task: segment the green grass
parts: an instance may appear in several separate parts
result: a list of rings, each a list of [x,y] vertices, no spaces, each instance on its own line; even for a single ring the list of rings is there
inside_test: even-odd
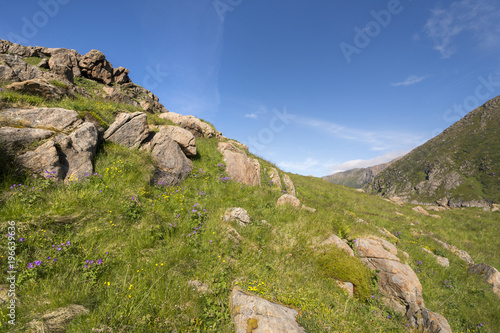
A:
[[[37,66],[40,62],[42,59],[38,57],[27,57],[22,59],[28,64],[33,66]]]

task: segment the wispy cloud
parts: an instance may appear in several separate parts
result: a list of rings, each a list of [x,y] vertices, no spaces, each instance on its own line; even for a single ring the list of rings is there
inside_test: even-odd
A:
[[[330,170],[331,173],[335,173],[348,170],[360,168],[365,168],[380,164],[386,163],[404,155],[410,151],[408,150],[403,150],[401,151],[393,151],[377,157],[367,160],[359,159],[347,161],[339,164],[333,165]]]
[[[294,172],[301,172],[308,171],[315,167],[319,166],[321,163],[321,161],[313,158],[307,158],[306,160],[298,162],[294,161],[282,161],[277,163],[278,166],[283,169],[291,170]]]
[[[372,131],[351,128],[322,120],[298,116],[293,120],[300,124],[312,127],[334,137],[346,140],[364,143],[373,151],[396,150],[404,148],[417,146],[425,142],[425,137],[407,132],[389,131],[388,130]]]
[[[259,118],[260,116],[265,114],[267,113],[267,109],[265,106],[261,105],[257,110],[251,113],[245,115],[246,118],[255,119]]]
[[[448,8],[436,7],[431,11],[431,14],[424,27],[424,31],[434,44],[434,49],[440,52],[442,58],[448,58],[458,51],[458,47],[455,42],[459,35],[468,32],[472,33],[476,43],[485,46],[489,46],[498,45],[500,41],[500,6],[496,0],[459,0],[451,3]]]
[[[415,84],[420,82],[424,80],[429,77],[429,75],[419,76],[411,75],[403,81],[401,82],[391,83],[391,86],[396,86],[394,87],[403,86],[407,86]]]

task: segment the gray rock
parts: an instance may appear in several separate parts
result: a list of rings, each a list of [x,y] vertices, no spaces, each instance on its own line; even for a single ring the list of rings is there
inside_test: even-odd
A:
[[[33,79],[25,81],[19,82],[15,82],[5,87],[6,90],[14,91],[19,92],[25,94],[41,96],[47,99],[60,99],[68,94],[67,90],[57,87],[53,85],[44,79]]]
[[[230,305],[232,318],[236,325],[236,333],[245,333],[249,332],[258,333],[272,332],[275,333],[305,333],[306,331],[296,322],[297,311],[288,307],[268,301],[257,296],[251,295],[244,292],[238,288],[234,288],[231,295],[231,303]]]
[[[84,179],[86,175],[93,173],[93,167],[92,163],[95,153],[98,140],[98,132],[96,126],[90,123],[85,123],[68,136],[64,134],[60,134],[37,148],[36,150],[27,152],[17,157],[18,162],[24,167],[39,175],[45,176],[48,172],[53,173],[53,180],[75,181]]]
[[[423,251],[434,256],[439,265],[440,265],[444,267],[449,267],[449,262],[448,258],[443,257],[441,256],[435,255],[432,251],[427,249],[428,248],[422,248]]]
[[[40,78],[44,77],[42,70],[34,66],[27,64],[20,56],[8,54],[2,54],[0,57],[0,80],[6,81],[17,82]]]
[[[160,132],[155,134],[151,140],[143,145],[141,148],[145,150],[150,151],[157,162],[157,168],[155,172],[156,181],[165,185],[176,185],[186,178],[192,167],[192,163],[184,154],[177,143],[165,134]]]
[[[223,216],[223,220],[227,222],[236,221],[239,225],[244,226],[248,225],[250,222],[250,217],[247,211],[244,209],[240,207],[227,208]]]
[[[452,333],[451,327],[450,327],[448,322],[445,317],[440,314],[432,312],[426,309],[422,311],[423,322],[422,326],[426,328],[426,332],[435,333]]]
[[[97,50],[92,50],[84,55],[79,62],[79,66],[84,77],[104,83],[110,85],[113,81],[113,69],[111,64],[105,59],[105,55],[101,52]]]
[[[41,321],[39,320],[34,320],[29,323],[30,328],[34,331],[38,333],[46,332],[57,333],[61,333],[65,332],[67,327],[71,322],[72,320],[81,315],[87,314],[91,311],[80,305],[74,305],[74,304],[66,307],[60,308],[46,314],[41,317]]]
[[[133,113],[120,113],[104,134],[104,139],[113,142],[132,148],[139,147],[142,142],[148,137],[149,131],[146,114],[141,112],[137,112]]]
[[[77,51],[68,49],[58,49],[53,52],[51,57],[49,61],[49,66],[50,70],[56,74],[63,76],[66,76],[69,81],[73,83],[73,77],[80,77],[81,73],[79,63],[81,56]],[[71,73],[67,73],[65,68],[69,69]]]
[[[59,131],[71,130],[84,123],[78,116],[78,113],[73,110],[69,110],[61,108],[44,108],[22,109],[16,109],[12,108],[2,111],[1,117],[9,121],[18,122],[22,125],[37,128],[53,129]]]
[[[298,199],[294,196],[290,194],[283,194],[278,200],[276,206],[289,205],[290,205],[295,208],[299,208],[300,206],[300,200]]]
[[[184,129],[178,126],[170,126],[160,126],[160,132],[164,132],[167,135],[173,140],[178,143],[183,152],[189,157],[196,156],[197,152],[196,147],[196,140],[194,136],[191,132]]]
[[[113,71],[114,82],[121,85],[127,83],[131,82],[131,81],[128,75],[130,71],[127,69],[123,67],[117,67],[119,68],[114,68]]]
[[[50,138],[56,132],[48,130],[32,128],[3,127],[0,127],[0,141],[8,151],[14,152],[19,150],[35,142]]]
[[[182,115],[172,112],[161,113],[160,118],[167,119],[187,130],[189,130],[196,137],[203,137],[210,138],[216,136],[215,130],[208,124],[195,117],[190,115],[186,116]]]
[[[456,255],[470,266],[474,265],[474,262],[471,256],[465,251],[459,249],[455,246],[454,245],[450,245],[436,238],[431,236],[432,239],[437,242],[445,248],[450,251]]]
[[[495,294],[500,298],[500,272],[495,268],[491,266],[484,263],[480,263],[482,264],[477,264],[469,268],[468,272],[471,274],[478,274],[482,276],[492,287]]]
[[[352,298],[354,295],[354,285],[350,282],[336,281],[336,283],[339,287],[340,288],[347,292],[348,296]]]

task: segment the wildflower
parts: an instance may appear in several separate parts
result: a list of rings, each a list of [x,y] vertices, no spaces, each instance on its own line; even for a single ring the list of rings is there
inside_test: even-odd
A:
[[[19,241],[21,242],[25,240],[25,238],[20,238]]]
[[[62,251],[60,250],[63,248],[59,247],[57,249],[58,251]]]
[[[57,262],[57,259],[54,259],[54,262]]]
[[[72,245],[70,243],[70,241],[67,241],[66,245],[68,246]]]
[[[98,259],[97,264],[98,265],[100,265],[102,263],[102,259]]]

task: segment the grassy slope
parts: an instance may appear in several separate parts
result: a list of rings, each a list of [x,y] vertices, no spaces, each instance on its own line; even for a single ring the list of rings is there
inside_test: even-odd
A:
[[[500,328],[500,302],[484,281],[475,276],[468,276],[462,262],[418,231],[432,231],[441,238],[467,251],[476,259],[500,268],[498,212],[483,212],[477,209],[457,210],[438,213],[444,218],[438,219],[416,215],[409,205],[399,207],[375,197],[328,183],[321,179],[291,175],[303,204],[319,209],[316,214],[274,206],[281,193],[264,179],[261,187],[251,187],[231,182],[223,183],[218,179],[222,173],[217,165],[223,162],[215,139],[197,139],[199,153],[189,178],[179,187],[157,187],[150,184],[154,163],[148,154],[105,143],[95,158],[95,174],[84,181],[65,186],[45,180],[3,173],[0,185],[0,233],[6,234],[6,221],[15,220],[19,237],[26,240],[17,243],[19,296],[22,305],[18,310],[18,324],[24,324],[50,310],[70,304],[82,304],[92,312],[73,321],[68,332],[83,332],[105,324],[117,331],[201,331],[230,332],[232,328],[228,306],[230,290],[235,284],[268,299],[301,309],[299,321],[309,332],[409,332],[405,319],[383,307],[372,284],[373,276],[359,262],[334,249],[321,254],[310,248],[334,233],[351,240],[364,235],[378,235],[375,226],[385,227],[392,232],[401,231],[398,244],[411,255],[410,266],[419,270],[427,308],[444,313],[454,330],[494,332]],[[117,105],[105,100],[68,101],[75,109],[90,108],[109,124],[117,110]],[[247,227],[222,222],[220,217],[227,207],[244,207],[252,217],[252,225]],[[356,282],[356,298],[350,300],[336,286],[332,277]],[[420,250],[424,245],[450,258],[451,268],[445,269],[436,264],[434,258]],[[208,283],[211,292],[199,295],[187,282],[195,279]],[[228,228],[234,228],[242,236],[239,242],[228,236]],[[6,308],[0,311],[1,330],[6,331]],[[28,268],[36,259],[42,261],[40,266]],[[6,253],[6,242],[1,242],[1,252]],[[0,258],[2,268],[7,265],[5,256]],[[357,222],[361,217],[368,225]],[[271,165],[261,161],[263,168]],[[485,328],[476,329],[481,322]],[[21,101],[30,97],[18,96]],[[46,105],[43,100],[36,105]]]

